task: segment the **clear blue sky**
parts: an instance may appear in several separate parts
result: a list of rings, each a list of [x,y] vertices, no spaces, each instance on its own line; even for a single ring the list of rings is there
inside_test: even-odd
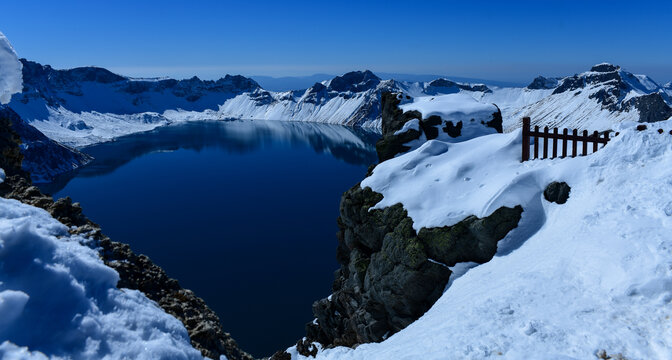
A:
[[[3,1],[0,29],[11,41],[20,56],[59,68],[92,65],[102,66],[126,75],[218,78],[226,73],[250,75],[306,75],[316,73],[339,73],[359,69],[387,72],[464,76],[526,83],[538,74],[553,76],[567,75],[587,70],[591,64],[605,61],[615,63],[635,73],[645,73],[662,83],[672,80],[672,1],[486,1],[394,1],[232,1],[116,0],[112,1],[34,0],[30,1]]]

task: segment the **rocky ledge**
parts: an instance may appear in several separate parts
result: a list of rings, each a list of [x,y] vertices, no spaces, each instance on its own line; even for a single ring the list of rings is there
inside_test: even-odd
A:
[[[78,203],[72,203],[71,199],[66,197],[55,201],[52,197],[42,194],[38,188],[32,185],[29,174],[22,168],[23,155],[20,150],[21,138],[14,130],[11,119],[0,114],[0,168],[4,169],[7,175],[5,181],[0,184],[0,196],[17,200],[46,210],[55,218],[69,227],[72,234],[83,234],[92,238],[99,253],[106,265],[116,270],[120,274],[119,288],[137,289],[183,323],[189,334],[192,345],[201,352],[203,356],[219,359],[222,354],[231,360],[253,360],[252,356],[241,350],[229,334],[224,331],[218,317],[204,302],[191,291],[181,287],[177,280],[171,278],[158,266],[145,256],[135,254],[127,244],[112,241],[102,233],[101,228],[86,217]]]

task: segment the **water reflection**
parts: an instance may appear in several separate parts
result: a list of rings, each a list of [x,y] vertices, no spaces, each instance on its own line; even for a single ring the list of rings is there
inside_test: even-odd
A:
[[[98,176],[112,172],[119,167],[140,156],[154,152],[174,151],[180,149],[187,149],[199,152],[206,148],[217,148],[230,153],[247,153],[272,144],[283,143],[292,146],[310,146],[316,153],[329,153],[335,158],[354,165],[369,165],[376,162],[375,141],[380,137],[380,133],[371,130],[328,124],[300,122],[250,120],[228,120],[226,121],[209,121],[182,123],[158,128],[148,132],[121,137],[112,142],[87,147],[81,150],[94,157],[94,161],[82,169],[60,176],[51,183],[38,185],[44,193],[53,194],[63,189],[72,178]]]

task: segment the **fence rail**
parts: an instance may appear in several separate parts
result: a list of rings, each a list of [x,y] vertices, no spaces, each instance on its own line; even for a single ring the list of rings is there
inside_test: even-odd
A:
[[[568,128],[563,129],[561,134],[557,128],[550,129],[546,126],[541,132],[539,126],[535,126],[531,131],[531,119],[524,116],[522,133],[523,137],[522,146],[522,162],[530,160],[530,138],[534,138],[533,145],[533,159],[540,159],[549,158],[549,140],[552,140],[552,152],[551,159],[558,157],[558,151],[561,151],[561,158],[568,157],[568,142],[571,142],[571,157],[582,156],[588,155],[588,145],[592,143],[592,153],[598,151],[600,144],[606,145],[609,141],[609,132],[605,132],[602,136],[596,131],[589,135],[589,132],[585,129],[580,136],[577,129],[571,130],[571,135]],[[543,152],[540,158],[539,151],[540,139],[543,139]],[[579,142],[582,143],[581,155],[577,152]],[[559,141],[561,141],[562,148],[559,150]]]

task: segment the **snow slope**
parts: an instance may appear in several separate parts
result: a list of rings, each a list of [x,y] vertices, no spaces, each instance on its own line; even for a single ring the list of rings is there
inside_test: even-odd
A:
[[[6,105],[11,99],[13,94],[21,92],[22,88],[22,83],[21,64],[16,56],[16,52],[3,33],[0,32],[0,105]]]
[[[13,48],[5,36],[0,31],[0,105],[4,105],[10,102],[11,98],[14,93],[18,93],[22,91],[22,65],[18,60],[17,56]]]
[[[66,226],[51,217],[46,211],[12,200],[0,198],[0,358],[11,359],[58,357],[77,359],[197,359],[203,357],[190,344],[187,331],[179,320],[167,314],[139,291],[115,288],[119,277],[115,271],[103,264],[96,251],[87,246],[88,240],[80,236],[70,235]]]
[[[522,223],[500,242],[496,257],[483,265],[462,264],[443,295],[425,315],[403,330],[381,343],[363,344],[354,349],[340,347],[319,352],[317,359],[593,359],[601,349],[608,355],[622,354],[627,359],[672,359],[672,185],[672,134],[672,119],[641,132],[635,130],[635,123],[623,123],[616,128],[622,133],[596,153],[586,157],[520,162],[520,131],[482,136],[459,144],[432,140],[415,150],[379,164],[363,184],[384,195],[377,208],[401,202],[414,222],[414,228],[451,225],[469,215],[487,216],[500,206],[523,205]],[[567,204],[560,205],[544,201],[542,191],[552,181],[566,181],[572,188]],[[305,359],[290,348],[293,359]]]

